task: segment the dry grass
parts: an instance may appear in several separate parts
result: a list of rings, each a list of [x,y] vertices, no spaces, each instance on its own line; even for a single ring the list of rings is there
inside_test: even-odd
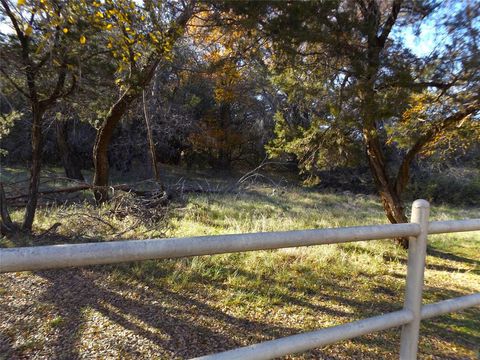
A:
[[[162,358],[187,358],[313,329],[337,324],[401,308],[405,281],[405,253],[388,240],[357,243],[200,257],[188,259],[155,261],[80,269],[2,275],[0,286],[0,352],[6,358]],[[71,242],[157,236],[164,233],[168,236],[179,236],[332,227],[386,222],[376,197],[317,193],[300,188],[273,189],[259,186],[237,195],[191,196],[187,203],[172,209],[169,223],[150,228],[138,228],[114,235],[128,229],[134,217],[102,218],[116,229],[92,220],[86,230],[84,220],[69,215],[81,211],[96,217],[102,209],[69,206],[45,208],[40,211],[36,227],[38,231],[48,229],[59,217],[68,218],[55,234],[44,238],[43,242]],[[431,236],[427,261],[425,303],[480,291],[480,237],[478,233]],[[427,359],[476,359],[480,339],[480,312],[478,308],[423,322],[419,357]],[[289,357],[297,359],[389,359],[398,357],[399,328]],[[462,209],[440,206],[432,209],[434,219],[480,218],[480,208]],[[15,245],[4,239],[4,245]],[[15,211],[14,219],[22,215]]]

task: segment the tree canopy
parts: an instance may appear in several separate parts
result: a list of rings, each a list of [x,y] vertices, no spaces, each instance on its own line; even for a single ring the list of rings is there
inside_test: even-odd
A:
[[[65,167],[74,167],[68,136],[68,124],[79,118],[89,135],[85,137],[93,170],[92,188],[98,203],[108,200],[110,163],[119,168],[127,166],[141,152],[143,145],[136,145],[140,138],[147,142],[155,171],[157,160],[195,162],[223,169],[259,163],[266,155],[295,163],[307,184],[321,183],[321,171],[342,167],[367,166],[383,203],[387,217],[393,223],[406,222],[403,200],[415,161],[442,159],[478,146],[480,136],[479,39],[480,5],[470,1],[398,0],[273,1],[142,1],[22,0],[17,2],[1,0],[1,24],[8,24],[10,31],[1,35],[1,135],[7,140],[22,132],[17,125],[30,118],[28,134],[31,165],[29,199],[24,224],[24,229],[31,229],[34,215],[48,119],[57,121],[57,141]],[[425,24],[436,30],[422,36],[429,45],[429,51],[417,51],[407,42],[408,35],[422,34]],[[8,159],[20,151],[10,145]]]

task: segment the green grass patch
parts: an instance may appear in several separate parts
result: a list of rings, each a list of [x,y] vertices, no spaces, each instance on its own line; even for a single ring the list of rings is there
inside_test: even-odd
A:
[[[84,281],[96,280],[89,286],[96,286],[106,295],[98,300],[91,294],[81,305],[90,311],[81,312],[82,325],[76,333],[81,342],[82,337],[102,336],[102,329],[117,328],[119,324],[152,340],[154,331],[163,332],[158,339],[169,338],[168,329],[161,330],[161,322],[155,323],[137,308],[150,304],[153,312],[159,310],[176,319],[208,328],[235,340],[237,344],[245,344],[299,332],[342,323],[402,308],[406,269],[406,253],[391,240],[374,241],[206,256],[95,267]],[[135,218],[129,215],[122,217],[111,215],[111,204],[97,209],[87,203],[40,208],[35,224],[36,232],[45,231],[57,221],[64,223],[48,241],[56,243],[161,237],[183,237],[205,235],[310,229],[387,223],[383,210],[376,196],[321,193],[300,187],[275,189],[265,186],[256,186],[237,194],[191,195],[185,202],[170,208],[168,220],[153,226],[134,226]],[[436,235],[429,238],[424,298],[427,303],[480,291],[480,232]],[[470,309],[462,313],[439,317],[423,323],[419,358],[474,358],[480,337],[480,313],[478,309]],[[393,330],[346,342],[294,357],[307,359],[325,357],[358,358],[359,351],[367,358],[398,358],[398,331]],[[465,208],[444,205],[432,207],[431,219],[444,220],[480,217],[480,207]],[[61,314],[57,314],[47,323],[50,330],[67,326],[68,322]],[[95,331],[85,324],[95,323],[100,317],[101,323]],[[18,221],[22,214],[19,209],[11,214]],[[9,240],[3,240],[2,246],[16,246]],[[0,290],[0,296],[5,296],[9,290]],[[124,298],[128,305],[120,305]],[[24,349],[34,348],[34,343]]]

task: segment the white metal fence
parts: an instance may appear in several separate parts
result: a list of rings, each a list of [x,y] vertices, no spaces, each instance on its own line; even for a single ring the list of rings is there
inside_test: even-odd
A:
[[[109,242],[0,249],[0,273],[113,263],[152,259],[173,258],[224,253],[282,248],[403,237],[409,237],[407,280],[404,308],[401,310],[341,325],[286,337],[199,358],[203,360],[234,359],[269,359],[308,350],[370,333],[395,327],[402,326],[400,350],[400,359],[410,360],[416,358],[421,320],[474,306],[480,305],[480,293],[460,297],[422,306],[422,294],[428,234],[434,234],[480,230],[480,219],[428,222],[430,204],[424,200],[416,200],[412,205],[411,223],[403,224],[363,226],[327,229],[195,237],[187,238],[120,241]]]

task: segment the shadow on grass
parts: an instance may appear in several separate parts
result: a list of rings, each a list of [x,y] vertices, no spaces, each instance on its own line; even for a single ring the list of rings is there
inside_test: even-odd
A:
[[[36,274],[48,280],[51,285],[39,301],[54,304],[59,314],[66,320],[62,324],[61,332],[62,336],[51,346],[55,348],[55,358],[73,359],[80,357],[79,338],[85,319],[83,314],[86,309],[92,309],[139,337],[146,339],[166,350],[166,358],[175,357],[183,358],[213,352],[217,352],[242,345],[230,335],[240,333],[253,342],[260,341],[264,335],[277,336],[284,333],[293,333],[292,329],[276,327],[257,321],[239,318],[229,315],[191,297],[173,292],[164,288],[157,288],[154,292],[143,286],[134,286],[124,283],[115,291],[97,285],[96,278],[100,275],[106,275],[105,269],[97,269],[90,273],[83,270],[40,271]],[[225,334],[215,330],[217,323],[228,328],[229,332]],[[119,295],[119,291],[129,294],[135,294],[135,298]],[[137,356],[134,343],[129,355]],[[119,340],[119,343],[128,345],[129,338]],[[124,352],[129,350],[122,346]]]
[[[461,256],[456,255],[438,250],[433,248],[429,246],[427,249],[427,256],[431,256],[439,258],[445,260],[456,262],[460,264],[465,264],[474,265],[475,269],[468,269],[455,267],[442,264],[435,264],[429,263],[427,258],[426,268],[432,270],[450,272],[455,272],[466,273],[464,272],[480,273],[480,269],[477,269],[480,265],[480,261]],[[386,253],[383,256],[384,261],[389,262],[397,262],[403,265],[407,266],[407,257],[405,252],[405,257],[401,257]],[[366,254],[372,256],[378,255],[371,249],[355,246],[356,247],[351,247],[354,252]]]
[[[1,333],[0,334],[0,360],[4,360],[11,359],[14,357],[15,351],[10,342],[8,337]]]
[[[136,358],[143,356],[135,339],[144,339],[162,349],[164,358],[187,358],[226,350],[249,344],[290,335],[303,331],[296,328],[276,325],[268,321],[268,314],[260,313],[261,320],[232,315],[228,310],[222,310],[203,301],[209,297],[208,293],[192,295],[187,292],[171,290],[156,280],[168,276],[169,267],[160,261],[151,261],[152,268],[148,274],[135,274],[134,267],[127,265],[96,266],[85,269],[43,271],[34,273],[50,283],[41,297],[35,301],[53,305],[63,320],[59,325],[60,336],[52,339],[46,344],[57,359],[76,359],[82,356],[81,341],[88,326],[96,326],[95,321],[84,313],[93,310],[117,325],[129,334],[109,335],[108,346],[121,350],[123,354]],[[232,266],[223,266],[221,277],[215,279],[198,272],[188,275],[192,283],[207,284],[213,288],[239,290],[235,285],[226,285],[225,279],[231,276],[240,276],[245,280],[241,288],[249,288],[257,296],[267,298],[272,296],[272,287],[280,288],[280,302],[270,306],[273,310],[290,304],[320,315],[327,315],[343,323],[400,309],[403,297],[398,290],[392,290],[388,283],[376,283],[367,296],[361,295],[362,287],[343,286],[333,277],[310,270],[294,276],[309,277],[308,286],[298,286],[295,281],[279,281],[272,276],[262,275],[259,283],[259,274]],[[448,315],[423,322],[422,334],[443,342],[460,343],[473,350],[479,342],[480,315],[478,309],[469,309],[460,317]],[[384,353],[398,352],[399,328],[385,333],[357,338],[352,343]],[[334,353],[339,353],[339,357],[364,358],[355,348],[342,349],[340,344],[308,352],[302,356],[315,359],[332,358],[331,349],[336,346]],[[425,296],[430,302],[464,295],[458,292],[439,288],[428,287]],[[7,358],[22,358],[21,349],[15,349],[6,336],[0,334],[0,354],[8,354]],[[449,260],[465,262],[462,257],[434,250],[434,256],[445,257]],[[68,242],[53,235],[39,240],[37,244]],[[360,274],[356,282],[374,281],[367,274]],[[119,282],[112,283],[109,279],[113,272],[120,273]],[[339,304],[349,308],[348,312],[327,304]],[[404,281],[406,277],[402,276],[393,281]],[[359,247],[356,251],[370,251]],[[450,271],[448,267],[442,267],[442,271]]]
[[[59,325],[60,336],[45,344],[56,359],[74,359],[82,357],[81,338],[89,327],[101,326],[99,317],[86,316],[84,312],[93,310],[125,330],[118,334],[102,334],[103,329],[96,337],[110,336],[109,340],[99,339],[100,342],[109,341],[108,347],[121,350],[125,356],[140,358],[142,354],[135,339],[145,339],[163,350],[162,354],[155,354],[162,358],[187,358],[226,350],[271,339],[290,335],[303,331],[295,328],[274,325],[266,320],[256,320],[231,315],[228,311],[221,310],[201,300],[205,294],[193,295],[170,290],[153,279],[142,279],[132,273],[130,267],[124,265],[119,268],[115,266],[98,266],[85,269],[43,271],[34,273],[47,280],[50,285],[36,301],[53,305],[63,320]],[[271,308],[292,304],[340,319],[341,323],[400,309],[402,298],[386,284],[379,290],[387,293],[388,299],[375,295],[379,292],[374,289],[372,296],[367,296],[368,301],[358,296],[358,290],[338,285],[334,279],[320,278],[321,288],[329,291],[311,290],[306,298],[301,296],[287,284],[281,283],[270,277],[264,277],[264,287],[253,285],[252,289],[259,296],[268,296],[269,286],[281,286],[292,293],[282,297],[282,303]],[[423,323],[422,334],[444,341],[463,344],[471,348],[478,344],[478,329],[480,325],[480,318],[476,309],[469,309],[460,318],[445,316]],[[355,339],[353,343],[378,351],[391,354],[398,352],[399,328],[381,334],[365,336]],[[302,357],[320,359],[332,358],[331,351],[339,356],[370,358],[368,354],[361,354],[355,346],[344,350],[340,344],[304,353]],[[427,288],[428,298],[436,300],[463,295],[457,292],[438,288]],[[6,337],[0,335],[0,349],[11,358],[22,357],[21,350],[15,350]],[[315,297],[325,302],[344,305],[350,307],[350,312],[339,311],[331,307],[313,304]],[[114,270],[121,271],[129,283],[122,280],[113,284],[107,280]],[[248,270],[236,274],[244,277],[247,283],[256,281],[257,276]],[[216,287],[225,287],[223,280],[204,279]],[[268,315],[259,314],[259,318],[268,319]],[[457,329],[467,329],[466,333]]]
[[[431,256],[432,256],[446,260],[453,261],[461,263],[465,263],[477,266],[480,266],[480,261],[478,260],[468,258],[463,256],[459,256],[454,254],[438,250],[429,246],[427,249],[427,254]]]
[[[0,240],[0,248],[5,247],[27,247],[36,246],[68,244],[73,244],[93,242],[102,242],[106,240],[100,237],[76,236],[74,238],[57,234],[53,231],[52,233],[42,234],[43,235],[32,234],[28,234],[21,232],[16,233],[8,236],[3,236]]]

